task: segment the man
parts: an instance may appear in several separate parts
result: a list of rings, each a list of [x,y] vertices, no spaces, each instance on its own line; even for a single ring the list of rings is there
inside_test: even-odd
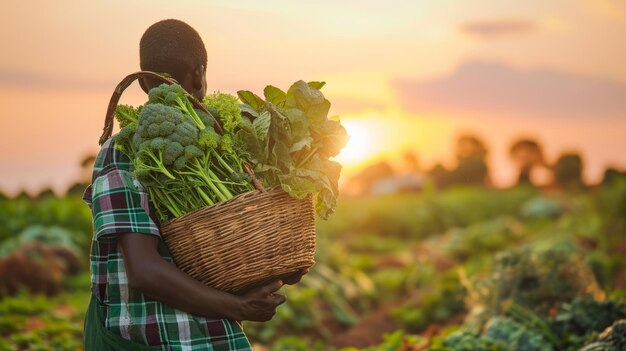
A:
[[[91,265],[92,299],[85,323],[85,350],[249,350],[250,346],[238,320],[267,321],[273,317],[276,307],[285,301],[285,297],[275,292],[283,285],[281,281],[274,282],[251,291],[243,296],[236,296],[207,287],[191,278],[176,267],[160,235],[157,222],[151,213],[147,194],[138,182],[132,178],[132,165],[127,157],[115,149],[113,140],[104,143],[95,163],[92,183],[85,192],[84,199],[93,210],[94,230],[90,261]],[[140,41],[140,69],[169,74],[194,96],[200,99],[206,94],[206,77],[207,53],[201,38],[193,28],[179,20],[164,20],[153,25],[145,32]],[[144,80],[139,83],[146,93],[158,83]],[[300,281],[301,273],[284,280],[290,284]]]

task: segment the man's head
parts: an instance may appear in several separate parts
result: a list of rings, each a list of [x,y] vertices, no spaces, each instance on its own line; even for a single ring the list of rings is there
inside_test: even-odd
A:
[[[169,19],[155,23],[146,30],[140,41],[140,66],[142,70],[169,74],[182,85],[184,89],[200,100],[206,93],[206,77],[207,53],[203,42],[198,33],[189,25],[179,20]],[[148,79],[142,79],[139,84],[146,93],[153,87],[160,84]]]

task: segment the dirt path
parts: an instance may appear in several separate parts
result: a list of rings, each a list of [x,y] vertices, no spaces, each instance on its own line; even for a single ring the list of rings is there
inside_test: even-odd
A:
[[[393,301],[382,305],[376,310],[366,317],[361,320],[358,324],[345,332],[339,334],[333,338],[332,345],[339,348],[350,346],[361,348],[381,343],[383,340],[383,334],[393,332],[401,327],[393,318],[390,314],[391,310],[402,305],[410,299],[406,298],[399,300]]]

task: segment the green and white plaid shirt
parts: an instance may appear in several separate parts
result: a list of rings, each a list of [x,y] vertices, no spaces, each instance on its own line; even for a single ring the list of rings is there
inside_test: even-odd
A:
[[[117,235],[125,233],[140,233],[136,235],[154,235],[161,238],[156,220],[152,217],[147,194],[136,180],[132,176],[132,165],[126,156],[114,148],[113,142],[109,139],[103,146],[95,161],[92,183],[86,190],[83,199],[92,208],[94,231],[90,259],[92,292],[100,303],[107,307],[105,327],[126,339],[165,351],[190,350],[251,350],[250,345],[238,322],[224,319],[213,320],[183,312],[152,299],[129,287],[122,254],[117,241]],[[160,238],[158,250],[163,259],[174,262],[164,242]]]

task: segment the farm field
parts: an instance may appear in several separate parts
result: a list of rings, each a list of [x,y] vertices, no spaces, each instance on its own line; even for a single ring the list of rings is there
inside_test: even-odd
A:
[[[340,198],[338,211],[327,221],[318,221],[317,263],[300,284],[281,289],[288,298],[272,321],[262,324],[244,322],[244,329],[257,350],[578,350],[585,346],[590,350],[618,350],[616,338],[626,327],[626,294],[626,182],[616,182],[611,185],[575,192],[549,191],[528,187],[494,190],[477,187],[456,187],[441,191],[428,187],[417,193]],[[89,296],[88,255],[91,236],[90,213],[77,195],[58,198],[51,195],[38,199],[20,198],[0,200],[1,279],[0,320],[0,350],[80,350],[83,319]]]

